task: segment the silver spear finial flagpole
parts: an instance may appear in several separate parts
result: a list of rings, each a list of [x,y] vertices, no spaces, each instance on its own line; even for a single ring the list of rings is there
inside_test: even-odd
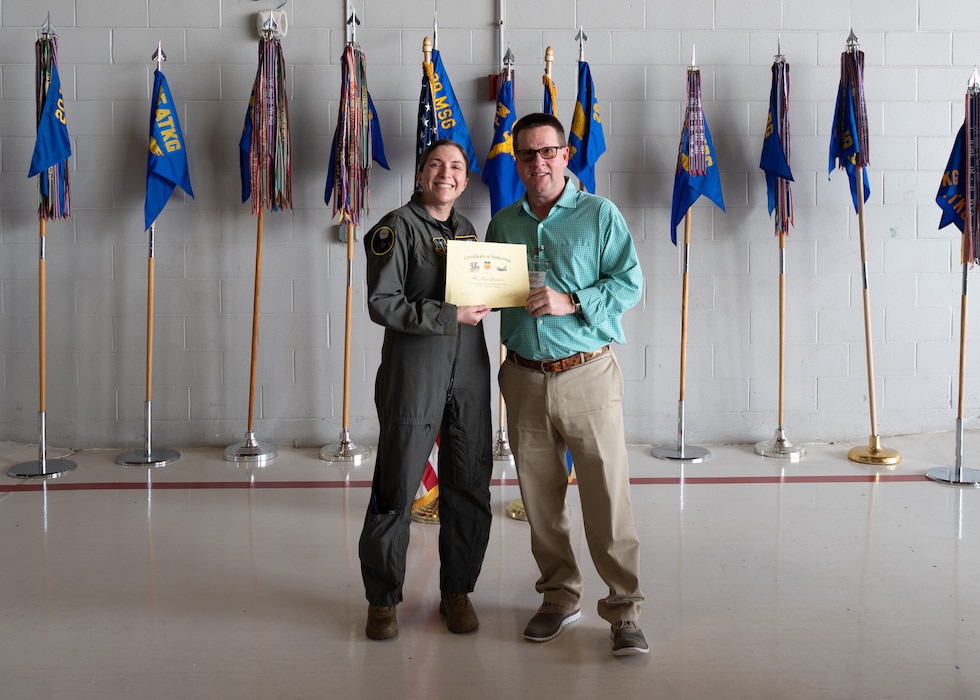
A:
[[[349,15],[347,22],[348,32],[348,43],[352,44],[356,43],[356,26],[360,24],[360,20],[356,15],[356,11],[353,5],[348,4],[349,8],[350,8]]]
[[[38,30],[38,39],[47,38],[51,37],[56,36],[52,29],[50,17],[50,12],[47,12],[46,20]]]
[[[150,59],[157,63],[157,70],[161,70],[161,66],[162,62],[166,61],[167,57],[162,48],[162,42],[158,40],[158,45],[156,50]]]
[[[145,375],[144,426],[144,444],[142,449],[128,450],[116,456],[116,463],[124,466],[147,467],[161,467],[180,459],[180,452],[170,449],[154,448],[152,442],[152,415],[153,357],[155,276],[155,220],[147,231],[147,281]],[[162,48],[162,42],[158,41],[157,47],[151,57],[151,61],[155,62],[157,71],[161,71],[161,65],[167,58]],[[157,94],[151,94],[151,111],[157,105]],[[157,82],[154,76],[154,88]],[[151,118],[156,118],[154,113]]]
[[[584,27],[580,24],[580,30],[575,37],[579,44],[579,54],[578,61],[581,62],[585,60],[584,55],[584,42],[588,40],[588,38],[584,31]]]
[[[438,50],[438,17],[437,0],[434,0],[434,8],[433,31],[433,48]]]

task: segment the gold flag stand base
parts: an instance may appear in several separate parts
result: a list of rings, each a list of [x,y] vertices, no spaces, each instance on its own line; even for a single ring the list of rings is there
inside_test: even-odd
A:
[[[439,501],[438,497],[424,506],[412,510],[411,518],[415,522],[430,524],[439,524]]]
[[[506,515],[511,519],[523,521],[527,521],[526,513],[523,501],[520,497],[511,501],[506,508]]]
[[[851,448],[848,453],[849,460],[865,464],[890,467],[894,469],[896,465],[900,463],[902,458],[899,452],[892,449],[882,448],[880,444],[880,437],[876,435],[870,435],[868,446]]]

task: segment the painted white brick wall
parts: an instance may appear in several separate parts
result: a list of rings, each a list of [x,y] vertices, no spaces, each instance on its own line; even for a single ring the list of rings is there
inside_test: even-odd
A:
[[[625,319],[628,343],[617,351],[627,382],[627,431],[633,443],[669,443],[676,439],[681,295],[680,255],[669,241],[670,198],[685,96],[685,69],[696,43],[706,110],[721,167],[727,214],[702,201],[693,207],[686,427],[691,442],[752,442],[772,436],[777,406],[778,258],[759,160],[772,57],[778,45],[790,62],[795,226],[787,242],[786,428],[793,441],[864,440],[868,427],[868,395],[858,228],[843,172],[827,176],[827,151],[841,52],[852,26],[866,54],[872,193],[865,212],[879,434],[951,429],[957,399],[961,280],[958,232],[936,229],[940,214],[934,198],[962,112],[963,91],[980,53],[980,4],[967,0],[823,0],[694,0],[674,4],[642,0],[506,1],[506,39],[517,58],[517,111],[539,109],[544,48],[553,45],[560,114],[567,122],[573,107],[578,26],[584,26],[608,147],[597,168],[598,191],[619,204],[634,234],[646,279],[643,301]],[[147,114],[156,41],[161,40],[169,59],[164,68],[181,113],[196,198],[175,192],[157,227],[154,373],[154,443],[227,445],[242,439],[247,412],[256,222],[240,199],[237,144],[258,53],[253,14],[266,5],[248,0],[50,0],[42,10],[31,0],[1,0],[0,5],[0,440],[36,441],[38,400],[36,184],[25,177],[34,140],[33,40],[47,10],[59,35],[60,68],[72,141],[73,219],[48,224],[48,442],[73,447],[122,447],[143,440],[147,236],[142,228]],[[294,210],[265,216],[256,425],[260,438],[282,444],[318,445],[335,442],[341,425],[347,253],[322,197],[330,135],[336,119],[345,18],[339,3],[290,0],[286,55],[292,128]],[[411,189],[422,38],[431,34],[433,2],[359,0],[358,39],[368,58],[370,87],[380,115],[391,171],[372,171],[370,221],[404,202]],[[499,64],[498,3],[462,0],[439,7],[439,45],[481,158],[489,147],[493,111],[486,78]],[[350,426],[354,439],[371,443],[378,432],[372,396],[382,334],[365,312],[362,243],[357,243],[354,267]],[[482,231],[489,220],[487,189],[475,176],[459,207]],[[967,418],[980,406],[979,373],[967,365]],[[499,325],[487,322],[493,359]],[[971,323],[966,343],[980,343],[978,323]]]

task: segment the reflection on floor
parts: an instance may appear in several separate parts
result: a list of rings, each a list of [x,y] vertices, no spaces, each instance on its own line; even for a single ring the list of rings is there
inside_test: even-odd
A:
[[[505,517],[507,505],[518,495],[513,464],[497,461],[492,497],[495,520],[484,570],[473,599],[482,625],[474,635],[451,635],[438,614],[437,524],[413,523],[405,601],[398,609],[401,634],[393,642],[371,642],[364,637],[365,611],[356,546],[373,466],[322,462],[316,449],[285,449],[266,467],[235,466],[216,449],[182,449],[180,460],[159,469],[117,466],[114,451],[84,451],[71,456],[79,468],[61,478],[21,480],[5,476],[12,465],[38,457],[36,446],[0,442],[0,694],[4,699],[363,698],[794,698],[980,698],[980,613],[974,605],[980,581],[980,490],[928,481],[925,470],[954,461],[954,436],[946,433],[886,439],[885,446],[900,450],[904,461],[891,471],[847,461],[848,445],[810,445],[800,463],[759,457],[750,446],[710,446],[711,460],[696,464],[653,459],[649,446],[631,446],[634,508],[643,548],[643,586],[647,599],[641,623],[652,650],[647,656],[616,658],[610,654],[609,627],[595,614],[595,600],[604,594],[585,547],[576,485],[567,492],[587,587],[582,619],[551,642],[533,645],[520,637],[524,625],[539,603],[526,523]],[[980,434],[967,433],[963,461],[980,463]]]

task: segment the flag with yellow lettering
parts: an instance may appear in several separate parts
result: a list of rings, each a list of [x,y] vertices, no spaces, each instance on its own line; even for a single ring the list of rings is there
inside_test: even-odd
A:
[[[578,61],[578,87],[573,118],[568,140],[569,150],[568,168],[578,177],[583,187],[590,193],[595,193],[595,164],[606,149],[599,110],[589,66],[586,61]]]
[[[162,211],[176,186],[180,186],[190,197],[194,197],[190,180],[185,141],[181,129],[177,111],[166,79],[161,70],[157,69],[154,74],[154,83],[151,101],[147,169],[146,196],[144,206],[145,229],[149,229]]]
[[[956,137],[936,198],[936,203],[940,206],[942,213],[939,230],[952,223],[962,232],[965,230],[968,206],[966,186],[967,172],[966,151],[964,147],[965,139],[965,125],[961,125]]]
[[[44,34],[35,44],[36,62],[36,94],[37,124],[36,141],[29,170],[28,177],[38,176],[38,211],[41,219],[66,218],[71,216],[68,159],[71,154],[71,148],[61,84],[57,66],[57,37],[52,34]]]
[[[472,141],[462,110],[456,97],[438,50],[433,48],[431,67],[432,128],[436,130],[437,138],[448,138],[462,145],[467,154],[469,170],[477,174],[481,173]]]
[[[505,79],[507,71],[505,71],[498,82],[498,95],[494,120],[494,134],[482,176],[483,181],[490,188],[491,208],[491,215],[495,214],[501,209],[520,199],[525,189],[517,173],[512,132],[516,119],[514,104],[514,87],[512,79]]]

